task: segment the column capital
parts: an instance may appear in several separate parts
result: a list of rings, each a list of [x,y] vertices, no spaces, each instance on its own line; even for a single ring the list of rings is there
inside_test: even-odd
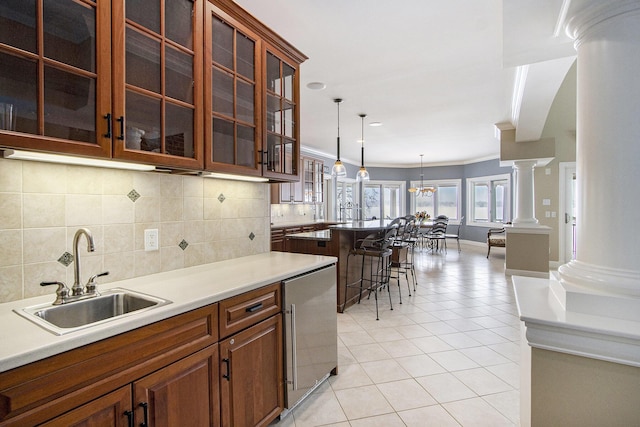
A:
[[[572,0],[568,13],[569,17],[566,22],[565,31],[570,38],[574,39],[576,48],[586,33],[599,24],[611,18],[621,15],[636,11],[640,11],[640,0],[609,0],[604,2],[601,0]]]

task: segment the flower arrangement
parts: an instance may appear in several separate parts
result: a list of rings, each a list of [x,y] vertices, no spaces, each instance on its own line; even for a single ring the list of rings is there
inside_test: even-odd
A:
[[[430,219],[430,215],[425,211],[420,211],[422,212],[416,212],[415,216],[417,217],[415,218],[422,220],[426,220]]]

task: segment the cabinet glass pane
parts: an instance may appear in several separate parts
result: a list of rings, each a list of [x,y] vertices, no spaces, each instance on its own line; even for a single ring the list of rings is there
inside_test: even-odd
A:
[[[182,52],[168,46],[165,47],[165,63],[166,67],[165,76],[165,94],[170,97],[189,103],[193,103],[193,56]]]
[[[295,124],[294,117],[294,112],[293,105],[285,101],[283,107],[283,115],[284,125],[283,134],[288,137],[294,137]]]
[[[284,141],[284,154],[285,152],[284,158],[292,160],[284,162],[283,166],[283,170],[278,171],[283,172],[289,174],[295,173],[294,169],[293,148],[293,143],[289,141]]]
[[[165,0],[165,34],[167,38],[189,49],[193,49],[192,26],[192,18],[194,4],[193,0]]]
[[[50,67],[45,67],[44,78],[44,114],[45,122],[44,135],[79,141],[96,143],[95,122],[96,113],[95,86],[95,79],[73,74]]]
[[[213,96],[212,101],[212,105],[213,111],[230,117],[234,117],[233,98],[233,77],[230,75],[214,67],[212,75],[212,92]]]
[[[237,119],[252,124],[254,123],[254,85],[245,83],[239,79],[237,82]]]
[[[237,134],[238,155],[237,164],[243,166],[254,167],[255,163],[255,157],[254,128],[238,125],[237,128]]]
[[[271,95],[267,95],[267,130],[273,132],[282,133],[281,124],[280,98]]]
[[[281,95],[282,91],[281,86],[280,63],[281,62],[278,58],[271,54],[267,52],[267,90],[274,92],[278,95]]]
[[[36,39],[36,0],[3,0],[0,3],[0,42],[18,48],[34,53],[36,53],[37,46]]]
[[[139,24],[157,33],[160,33],[160,0],[125,0],[126,18]]]
[[[283,155],[281,143],[281,137],[275,135],[269,134],[267,137],[267,169],[271,171],[280,171],[282,163],[282,159],[281,156]]]
[[[254,51],[255,43],[250,39],[238,32],[236,36],[237,40],[236,47],[236,61],[237,73],[251,80],[255,80],[254,73]]]
[[[37,115],[37,66],[35,62],[20,58],[0,52],[0,129],[11,130],[34,134],[38,134]]]
[[[148,151],[161,152],[161,100],[128,91],[126,93],[126,137],[125,144],[127,149],[137,149]]]
[[[213,123],[213,138],[215,142],[213,145],[213,161],[230,164],[234,164],[234,127],[233,123],[223,120],[214,118]]]
[[[126,83],[158,93],[160,93],[161,76],[160,59],[160,45],[159,41],[151,39],[128,27],[126,33]]]
[[[191,158],[194,158],[194,139],[193,122],[194,124],[193,111],[191,108],[187,108],[169,103],[166,103],[165,110],[165,150],[167,154]]]
[[[282,69],[283,75],[283,97],[289,100],[294,101],[294,93],[293,89],[294,87],[295,69],[288,65],[283,63]]]
[[[232,70],[234,69],[233,54],[233,41],[234,29],[218,19],[214,17],[212,20],[212,57],[214,62]]]
[[[43,35],[45,56],[63,63],[68,64],[87,71],[95,72],[95,35],[96,29],[94,9],[80,4],[71,0],[45,0],[43,10],[44,33]]]

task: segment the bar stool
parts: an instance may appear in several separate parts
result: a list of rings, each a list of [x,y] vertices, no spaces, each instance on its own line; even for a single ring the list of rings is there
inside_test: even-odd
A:
[[[373,233],[357,241],[347,256],[346,271],[349,272],[349,261],[352,256],[361,256],[362,261],[360,278],[354,282],[346,284],[345,289],[344,301],[346,306],[349,288],[359,288],[358,305],[361,301],[363,291],[368,291],[368,298],[373,291],[376,307],[376,320],[379,320],[378,297],[378,290],[386,286],[389,294],[390,309],[393,310],[390,291],[388,287],[390,276],[391,259],[392,251],[391,247],[395,236],[397,232],[397,223],[378,233]],[[365,264],[369,263],[369,273],[367,277],[365,274]]]
[[[397,235],[393,244],[394,255],[392,259],[392,267],[397,271],[397,276],[391,276],[398,280],[399,294],[399,299],[401,305],[402,303],[400,284],[400,276],[403,272],[407,283],[409,296],[411,296],[411,286],[416,292],[417,284],[414,262],[415,248],[419,240],[420,222],[413,216],[409,216],[404,227],[402,235]],[[411,275],[411,282],[409,279],[409,272]]]

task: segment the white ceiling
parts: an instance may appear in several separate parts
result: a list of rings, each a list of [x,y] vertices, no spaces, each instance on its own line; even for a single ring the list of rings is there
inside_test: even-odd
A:
[[[380,0],[234,0],[240,5],[299,49],[310,58],[301,65],[301,145],[334,158],[336,150],[337,108],[333,98],[344,98],[340,111],[341,158],[357,165],[360,160],[361,113],[366,113],[364,133],[365,143],[365,163],[370,166],[416,167],[420,161],[420,154],[424,154],[425,165],[465,163],[499,157],[499,142],[494,135],[494,123],[513,121],[512,102],[517,65],[565,56],[566,40],[553,39],[555,56],[545,58],[545,45],[525,39],[519,43],[524,34],[514,21],[532,18],[543,25],[532,25],[548,39],[554,29],[563,0],[505,0],[510,17],[503,51],[503,0],[404,0],[392,3]],[[325,90],[310,90],[305,86],[311,82],[324,82]],[[383,122],[381,127],[366,126],[371,122]]]

